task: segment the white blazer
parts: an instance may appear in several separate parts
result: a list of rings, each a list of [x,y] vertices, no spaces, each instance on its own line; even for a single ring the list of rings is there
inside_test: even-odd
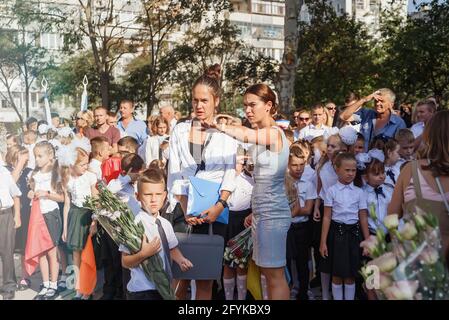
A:
[[[222,183],[221,190],[233,192],[235,188],[235,180],[236,176],[235,169],[236,163],[237,141],[230,137],[217,131],[214,131],[207,134],[211,136],[210,141],[205,150],[204,155],[206,170],[197,172],[196,177],[215,182]],[[197,165],[189,149],[189,136],[191,125],[191,121],[177,124],[170,136],[169,153],[168,179],[167,184],[168,191],[171,196],[178,195],[188,195],[189,177],[195,175]]]

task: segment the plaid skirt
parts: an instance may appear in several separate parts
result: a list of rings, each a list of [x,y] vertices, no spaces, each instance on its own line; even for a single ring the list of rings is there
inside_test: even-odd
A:
[[[361,265],[361,259],[362,251],[360,247],[362,236],[359,223],[348,225],[332,221],[330,227],[327,239],[328,258],[322,258],[321,268],[321,272],[332,274],[332,276],[343,278],[355,278],[359,273]]]

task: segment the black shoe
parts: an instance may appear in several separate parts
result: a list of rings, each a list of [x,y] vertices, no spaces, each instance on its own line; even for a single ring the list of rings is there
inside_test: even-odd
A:
[[[49,288],[48,287],[46,294],[44,296],[43,300],[54,300],[58,295],[57,289]]]
[[[6,292],[2,293],[3,299],[4,300],[13,300],[15,296],[15,292],[13,291],[8,291],[10,292]]]
[[[42,285],[41,284],[40,289],[39,293],[32,299],[35,300],[44,300],[46,294],[49,289],[50,288],[47,288]]]
[[[18,291],[22,291],[26,290],[30,288],[31,281],[28,279],[24,279],[20,281],[17,285],[17,289]]]
[[[321,286],[321,278],[318,276],[315,277],[311,280],[309,285],[311,289],[312,288],[316,288]]]
[[[66,283],[65,281],[60,281],[62,280],[58,281],[58,285],[57,290],[58,293],[65,292],[63,291],[67,290]]]

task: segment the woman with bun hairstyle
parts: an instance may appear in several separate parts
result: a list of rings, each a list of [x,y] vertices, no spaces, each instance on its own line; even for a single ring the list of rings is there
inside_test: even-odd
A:
[[[220,199],[211,207],[204,212],[200,217],[186,216],[186,222],[191,225],[193,233],[207,234],[211,222],[214,235],[226,236],[226,225],[215,221],[227,205],[228,198],[235,189],[234,181],[236,175],[235,170],[236,164],[237,142],[224,134],[213,130],[204,130],[202,123],[212,126],[216,112],[220,102],[220,87],[219,83],[220,75],[218,65],[214,65],[207,70],[205,74],[198,78],[195,82],[192,89],[192,105],[195,116],[192,120],[177,124],[171,134],[169,148],[168,179],[168,189],[170,201],[173,209],[178,202],[184,213],[187,213],[187,205],[189,186],[189,177],[193,176],[221,184]],[[196,300],[211,300],[213,279],[196,281]],[[179,286],[183,290],[178,290],[177,295],[181,300],[185,298],[184,293],[178,293],[185,290],[187,283],[183,280]]]
[[[276,95],[266,84],[255,84],[246,89],[243,100],[246,116],[255,129],[250,128],[223,124],[211,126],[219,131],[240,141],[252,144],[249,151],[255,165],[253,174],[255,183],[252,195],[252,206],[253,250],[253,259],[260,268],[262,274],[266,279],[268,299],[289,300],[289,290],[284,271],[286,264],[286,243],[287,233],[291,223],[291,213],[284,186],[284,179],[289,157],[289,144],[282,130],[276,126],[272,117],[276,110]],[[211,125],[205,122],[204,127]]]

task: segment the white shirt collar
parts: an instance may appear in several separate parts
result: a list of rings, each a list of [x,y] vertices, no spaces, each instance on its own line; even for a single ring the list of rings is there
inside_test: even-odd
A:
[[[351,183],[347,185],[343,184],[339,181],[337,182],[337,186],[339,190],[344,190],[342,189],[348,188],[354,190],[355,188],[354,184],[352,181]]]

